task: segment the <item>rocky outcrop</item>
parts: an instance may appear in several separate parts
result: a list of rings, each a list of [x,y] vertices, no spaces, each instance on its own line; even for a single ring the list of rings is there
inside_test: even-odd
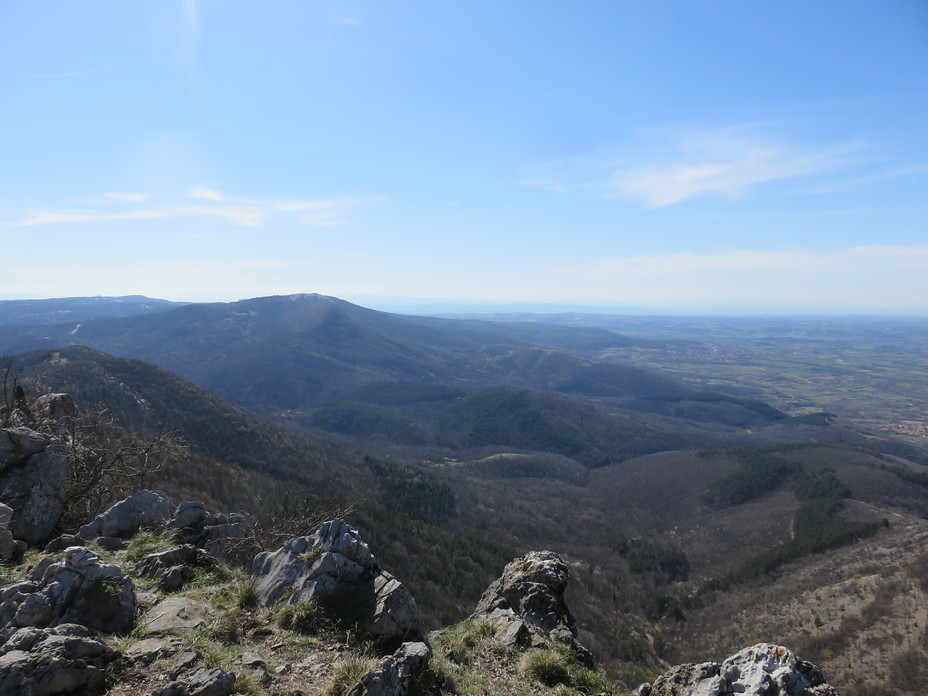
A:
[[[84,548],[70,548],[65,551],[64,559],[58,563],[46,557],[27,573],[24,580],[9,586],[0,592],[0,638],[15,629],[25,627],[46,627],[69,623],[78,624],[107,633],[124,633],[130,631],[134,621],[135,601],[134,584],[117,566],[102,562],[96,554]]]
[[[186,544],[156,553],[150,554],[136,563],[134,571],[141,577],[159,579],[158,588],[164,591],[176,591],[196,576],[193,567],[212,567],[215,563],[213,557],[203,550],[190,544]]]
[[[7,527],[13,538],[22,540],[31,545],[44,541],[53,531],[60,518],[72,468],[64,445],[58,440],[41,434],[24,427],[0,429],[0,500],[13,510]]]
[[[208,512],[203,503],[187,501],[180,504],[170,520],[166,523],[165,528],[177,530],[177,539],[180,543],[193,545],[204,550],[214,557],[225,560],[235,542],[248,536],[251,530],[251,525],[245,517],[237,513],[225,514]]]
[[[553,551],[530,552],[506,565],[500,578],[493,582],[484,593],[471,619],[490,623],[498,639],[510,646],[542,646],[549,640],[570,646],[584,663],[592,664],[592,656],[577,640],[576,622],[568,608],[564,596],[570,574],[567,564]]]
[[[157,491],[142,490],[113,505],[79,530],[78,535],[84,539],[91,540],[100,537],[120,537],[134,534],[144,527],[154,527],[164,523],[172,517],[175,507],[163,492]]]
[[[347,696],[407,696],[417,675],[426,668],[431,657],[431,650],[427,644],[420,642],[404,643],[393,655],[383,658],[376,668],[370,671],[349,691]]]
[[[642,685],[637,692],[644,696],[726,696],[736,694],[747,696],[838,696],[837,691],[827,683],[821,671],[813,665],[802,660],[789,650],[781,646],[762,643],[738,652],[721,663],[710,662],[706,663],[681,665],[673,668],[660,677],[652,685]]]
[[[59,428],[67,427],[73,420],[77,413],[76,405],[71,395],[66,393],[47,393],[39,396],[32,402],[32,412],[35,418],[45,424],[57,434],[61,434]]]
[[[58,694],[99,694],[106,690],[104,669],[120,655],[93,635],[89,629],[75,624],[62,624],[50,629],[22,628],[15,630],[0,648],[0,696],[50,696]]]
[[[312,600],[336,616],[350,622],[357,622],[359,629],[372,635],[381,650],[391,651],[405,642],[427,642],[427,629],[408,590],[391,575],[379,569],[372,553],[355,530],[340,520],[323,523],[313,536],[290,539],[277,552],[262,552],[255,557],[252,569],[259,601],[263,606],[271,605],[283,599],[293,604]]]
[[[231,544],[248,536],[252,527],[244,516],[234,513],[226,514],[209,512],[201,502],[184,501],[176,507],[163,492],[142,490],[113,505],[79,530],[78,536],[87,541],[96,539],[111,545],[115,539],[131,536],[143,528],[149,528],[161,533],[172,532],[179,543],[197,547],[215,558],[226,559]]]

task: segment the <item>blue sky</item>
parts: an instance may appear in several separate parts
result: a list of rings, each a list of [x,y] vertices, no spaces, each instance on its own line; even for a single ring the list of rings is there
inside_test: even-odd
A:
[[[726,2],[672,1],[350,2],[210,0],[11,0],[0,4],[0,230],[4,262],[0,298],[140,294],[179,300],[227,300],[270,294],[318,292],[374,304],[403,301],[531,302],[728,311],[928,311],[928,4],[923,0]]]

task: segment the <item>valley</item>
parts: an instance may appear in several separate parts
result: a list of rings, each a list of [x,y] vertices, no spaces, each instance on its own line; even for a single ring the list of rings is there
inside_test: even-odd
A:
[[[303,510],[347,509],[385,568],[405,580],[433,629],[462,619],[504,564],[518,553],[550,548],[571,565],[571,603],[581,628],[581,639],[629,689],[675,661],[723,656],[754,641],[771,640],[807,650],[846,695],[875,694],[878,671],[928,653],[924,632],[928,548],[928,442],[879,429],[886,422],[921,422],[928,410],[924,380],[928,326],[915,320],[701,319],[593,316],[460,318],[408,317],[367,310],[327,296],[299,295],[180,307],[161,312],[0,327],[0,352],[32,392],[67,391],[84,411],[105,411],[121,428],[145,436],[167,427],[188,443],[189,459],[156,482],[171,493],[270,520],[286,495],[300,499]],[[928,678],[919,666],[911,683]]]

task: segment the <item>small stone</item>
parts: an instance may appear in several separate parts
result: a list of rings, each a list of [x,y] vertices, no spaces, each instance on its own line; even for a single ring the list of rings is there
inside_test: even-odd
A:
[[[46,545],[44,549],[44,553],[54,553],[62,551],[73,546],[82,547],[87,544],[82,538],[76,535],[66,534],[55,538]]]
[[[202,603],[187,597],[179,596],[172,596],[155,605],[144,615],[143,624],[146,629],[153,633],[190,633],[195,631],[206,622],[206,606]]]
[[[190,568],[186,566],[174,566],[165,571],[158,583],[158,588],[163,591],[168,592],[172,592],[178,590],[195,577],[195,572]]]
[[[176,639],[166,638],[146,638],[130,646],[126,651],[126,655],[133,660],[148,664],[162,658],[167,657],[176,652],[178,645]]]
[[[95,542],[97,546],[106,551],[115,552],[125,550],[127,546],[126,542],[117,537],[105,536],[101,536],[96,539]]]
[[[245,666],[255,668],[261,667],[266,665],[265,660],[259,655],[255,653],[247,652],[241,655],[239,659],[239,663]]]
[[[199,654],[194,651],[184,651],[176,658],[170,671],[167,676],[173,680],[177,679],[180,674],[191,669],[197,662],[200,658]]]

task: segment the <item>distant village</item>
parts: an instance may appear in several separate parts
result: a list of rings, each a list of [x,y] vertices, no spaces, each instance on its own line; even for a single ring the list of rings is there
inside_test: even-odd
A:
[[[893,423],[889,423],[878,428],[883,431],[891,432],[895,434],[919,437],[928,437],[928,427],[921,425],[913,425]]]

